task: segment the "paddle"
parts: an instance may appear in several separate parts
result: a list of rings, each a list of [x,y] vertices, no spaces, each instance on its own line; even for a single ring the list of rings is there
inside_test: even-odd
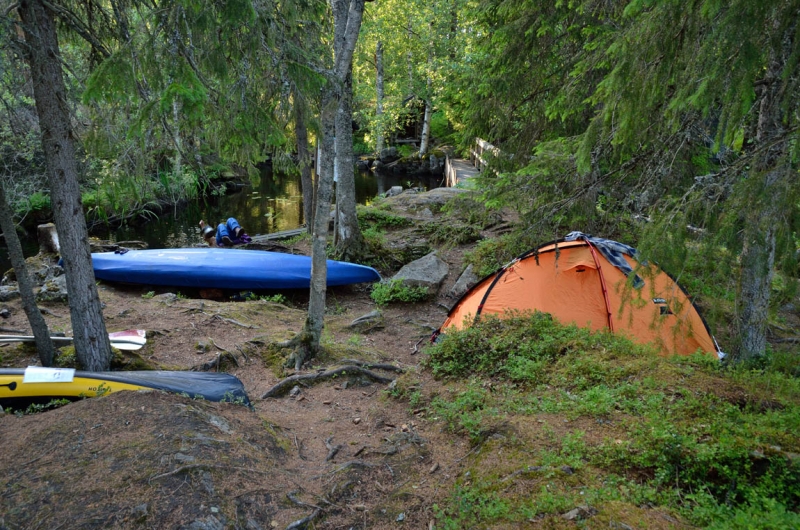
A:
[[[142,348],[146,343],[145,330],[126,330],[117,332],[109,333],[109,339],[112,347],[122,350],[137,350]],[[0,344],[4,343],[23,342],[35,342],[34,336],[10,335],[0,335]],[[72,342],[73,338],[69,337],[54,336],[50,338],[56,343],[67,343]]]

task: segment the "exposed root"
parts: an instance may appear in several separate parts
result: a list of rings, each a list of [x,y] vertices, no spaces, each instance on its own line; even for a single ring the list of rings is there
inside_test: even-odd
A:
[[[216,358],[201,365],[198,365],[192,368],[192,371],[208,371],[215,367],[217,372],[221,371],[220,370],[222,360],[231,360],[238,367],[240,366],[237,360],[234,355],[227,351],[223,351],[223,353],[218,354]]]
[[[172,471],[165,473],[153,476],[148,479],[148,483],[150,483],[154,480],[158,480],[164,478],[182,473],[184,473],[198,469],[208,470],[213,469],[225,469],[229,470],[231,469],[235,470],[260,473],[261,475],[266,473],[249,468],[225,466],[210,464],[201,464],[191,464],[180,467]]]
[[[250,325],[242,323],[234,319],[226,318],[218,314],[214,314],[211,318],[211,320],[219,320],[223,322],[233,324],[244,328],[251,329],[255,329],[255,326]]]
[[[382,376],[359,366],[353,365],[349,365],[318,373],[295,375],[289,377],[281,381],[266,392],[262,397],[262,399],[281,396],[287,392],[298,382],[314,382],[342,375],[357,374],[361,375],[380,383],[387,384],[391,383],[394,379]]]
[[[362,367],[370,369],[379,369],[388,371],[392,371],[400,373],[404,373],[403,369],[394,365],[388,364],[374,363],[370,363],[354,359],[345,359],[338,362],[344,365],[353,365]]]
[[[293,503],[299,506],[313,508],[314,510],[309,516],[291,523],[286,527],[286,530],[304,529],[320,515],[324,511],[321,507],[303,502],[296,498],[294,495],[300,491],[296,490],[291,492],[287,493],[287,498]]]
[[[326,447],[329,451],[325,459],[326,462],[332,460],[341,449],[342,449],[343,445],[333,445],[330,443],[334,437],[332,436],[325,440]]]
[[[286,528],[286,530],[297,530],[304,529],[320,515],[323,511],[316,509],[308,516],[302,519],[296,521],[290,524]]]

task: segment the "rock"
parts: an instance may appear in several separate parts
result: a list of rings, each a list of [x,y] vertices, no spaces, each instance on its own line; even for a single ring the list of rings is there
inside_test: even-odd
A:
[[[384,164],[398,159],[399,155],[396,147],[390,147],[382,149],[379,155],[379,160]]]
[[[405,513],[403,512],[399,514],[396,519],[397,522],[401,522],[405,520]]]
[[[371,169],[376,170],[380,170],[384,165],[380,160],[376,160],[372,162]]]
[[[353,329],[359,331],[364,332],[383,327],[384,317],[380,310],[375,310],[355,319],[348,325],[348,329]]]
[[[473,267],[471,263],[464,271],[448,293],[448,296],[452,298],[459,298],[463,295],[480,280],[473,272]]]
[[[10,286],[4,285],[0,287],[0,301],[5,302],[13,300],[21,297],[21,296],[18,290],[15,286]]]
[[[402,281],[404,285],[412,287],[426,287],[432,293],[436,292],[450,270],[446,262],[440,259],[434,251],[425,256],[402,267],[392,279]]]
[[[62,275],[45,282],[41,287],[35,297],[37,302],[67,302],[68,298],[66,280],[66,276]]]
[[[425,207],[419,214],[422,218],[430,219],[434,217],[433,213],[429,208]]]
[[[178,298],[176,294],[172,293],[164,293],[154,297],[153,300],[163,303],[168,305],[174,303]]]
[[[2,308],[4,309],[0,309],[0,317],[3,317],[1,318],[6,319],[10,317],[11,315],[10,311],[6,308]]]
[[[370,165],[370,161],[366,159],[361,159],[356,162],[356,167],[360,170],[365,170],[369,169]]]
[[[132,508],[131,513],[131,517],[132,521],[141,522],[145,520],[148,514],[148,504],[144,503]]]
[[[403,191],[403,190],[402,186],[393,186],[385,193],[386,197],[390,197],[400,195]]]
[[[301,390],[299,386],[296,385],[290,390],[289,395],[291,397],[296,397],[300,394]]]
[[[195,461],[195,457],[190,455],[186,455],[182,453],[177,453],[173,456],[177,462],[184,463],[188,463],[193,462]]]
[[[596,514],[597,510],[591,507],[584,505],[582,505],[562,515],[563,518],[567,520],[573,521],[586,519]]]

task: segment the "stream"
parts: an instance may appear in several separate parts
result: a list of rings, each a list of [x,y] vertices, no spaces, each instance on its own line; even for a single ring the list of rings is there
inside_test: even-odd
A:
[[[250,236],[267,234],[297,228],[304,224],[302,194],[299,176],[289,176],[273,172],[270,167],[263,167],[256,179],[240,191],[222,196],[199,199],[139,226],[124,225],[112,230],[95,230],[91,236],[114,242],[137,240],[145,242],[149,248],[171,248],[192,247],[203,243],[198,224],[200,218],[213,226],[233,215]],[[428,190],[439,186],[440,179],[436,177],[396,175],[378,175],[368,171],[356,171],[356,195],[359,204],[369,204],[374,198],[395,186],[406,188],[416,187]],[[38,242],[33,238],[21,240],[24,255],[28,257],[38,253]],[[0,238],[0,271],[5,271],[11,267],[6,246]]]

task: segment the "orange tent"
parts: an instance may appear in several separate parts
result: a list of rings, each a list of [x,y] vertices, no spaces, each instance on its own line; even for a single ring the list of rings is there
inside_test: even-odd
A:
[[[502,315],[508,310],[536,310],[549,313],[563,323],[571,323],[594,330],[609,329],[615,333],[623,333],[636,342],[655,344],[664,355],[675,354],[688,355],[698,350],[711,353],[719,352],[706,324],[686,294],[671,277],[652,264],[645,265],[628,256],[622,256],[645,284],[635,287],[624,272],[610,263],[588,238],[574,241],[559,240],[525,253],[497,272],[479,282],[458,301],[437,333],[471,324],[482,314]]]

